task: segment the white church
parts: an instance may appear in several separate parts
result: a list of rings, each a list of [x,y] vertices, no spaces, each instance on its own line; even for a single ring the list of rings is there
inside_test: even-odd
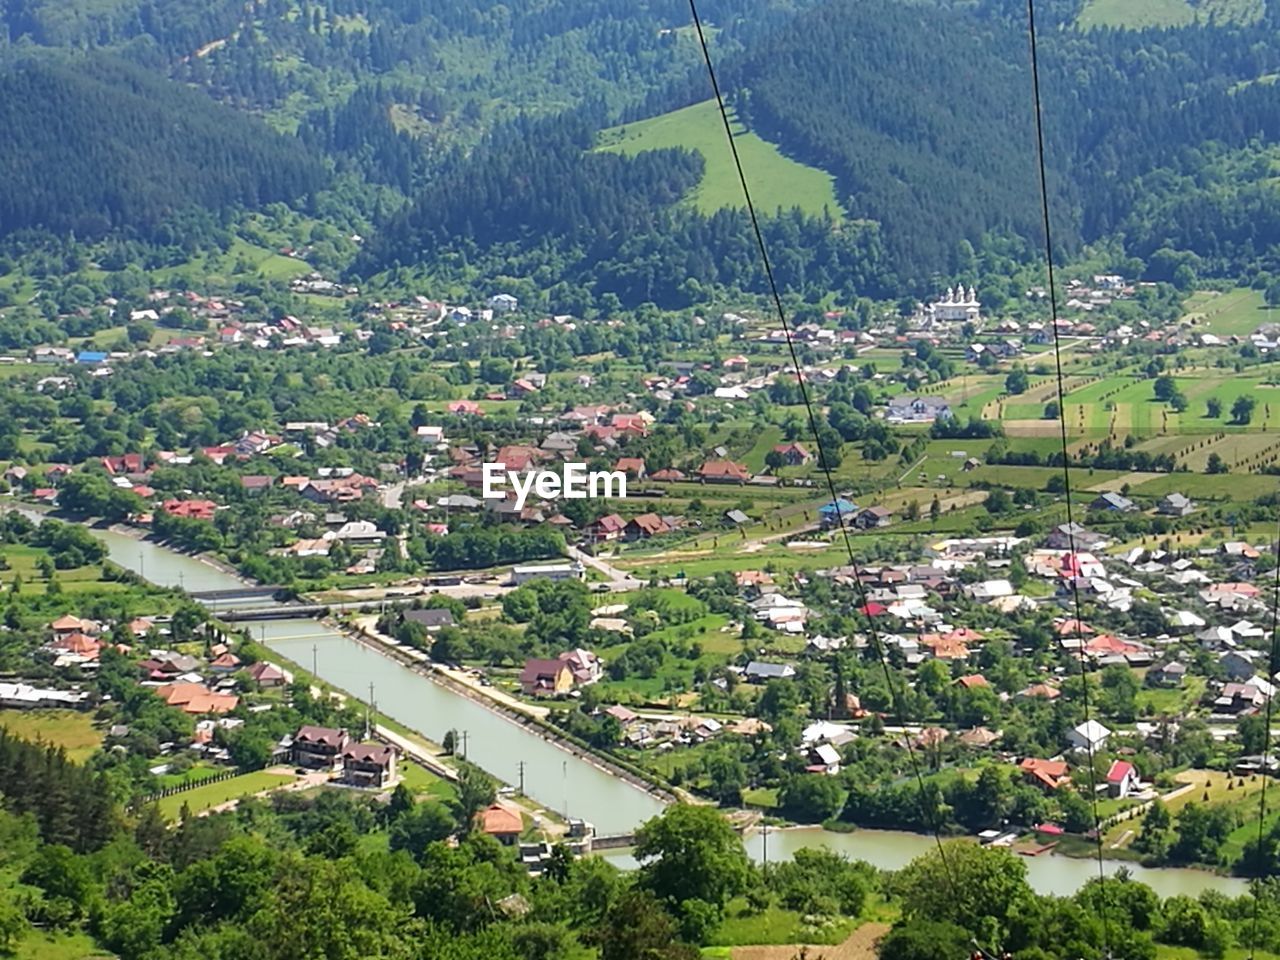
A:
[[[948,288],[944,297],[924,307],[923,312],[928,319],[937,322],[977,322],[981,320],[981,305],[976,295],[975,288],[971,286],[966,290],[963,285]]]

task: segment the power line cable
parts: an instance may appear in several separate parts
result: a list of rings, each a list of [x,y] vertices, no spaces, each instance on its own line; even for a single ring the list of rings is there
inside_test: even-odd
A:
[[[922,811],[934,838],[953,897],[959,898],[953,868],[940,836],[937,805],[928,801],[931,796],[908,731],[900,687],[895,682],[873,617],[869,611],[866,590],[852,544],[845,511],[842,507],[822,442],[814,407],[801,366],[789,322],[782,302],[746,174],[737,147],[727,109],[710,53],[696,0],[689,0],[691,15],[720,115],[727,138],[772,301],[783,330],[821,468],[833,503],[861,605],[869,625],[868,632],[870,643],[878,658],[903,732],[903,742],[918,786]]]
[[[1265,732],[1262,756],[1262,784],[1260,789],[1258,827],[1256,854],[1259,870],[1264,875],[1264,854],[1265,824],[1268,811],[1266,799],[1268,783],[1272,775],[1273,764],[1277,764],[1275,773],[1280,775],[1280,764],[1271,736],[1273,707],[1276,696],[1274,689],[1266,699],[1265,712]],[[1269,684],[1273,684],[1280,669],[1280,521],[1278,521],[1276,539],[1273,555],[1275,561],[1271,625],[1271,638],[1266,678]],[[1262,898],[1259,890],[1255,889],[1251,925],[1249,959],[1255,960],[1261,914],[1260,910]],[[1280,498],[1277,498],[1276,510],[1280,512]]]
[[[1088,763],[1091,808],[1100,888],[1104,905],[1102,911],[1104,945],[1107,957],[1111,956],[1112,938],[1105,894],[1106,874],[1103,850],[1102,824],[1099,814],[1093,728],[1090,713],[1088,655],[1085,649],[1081,597],[1079,583],[1081,572],[1076,545],[1076,529],[1072,499],[1071,474],[1065,402],[1065,381],[1062,361],[1049,195],[1047,183],[1042,100],[1040,86],[1038,37],[1035,13],[1035,0],[1027,0],[1027,14],[1035,124],[1036,150],[1053,343],[1067,523],[1068,554],[1072,568],[1068,571],[1075,616],[1073,630],[1081,681],[1081,693],[1084,711],[1084,740]]]

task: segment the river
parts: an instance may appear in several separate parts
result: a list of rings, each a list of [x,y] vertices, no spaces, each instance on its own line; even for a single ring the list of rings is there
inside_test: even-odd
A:
[[[520,762],[525,762],[525,792],[553,810],[593,822],[600,834],[627,833],[661,809],[661,803],[642,791],[542,739],[538,735],[417,674],[405,666],[312,620],[258,622],[251,627],[268,647],[309,669],[313,658],[318,676],[358,698],[366,698],[372,682],[378,707],[386,715],[436,741],[450,728],[467,732],[467,757],[504,782],[518,783]],[[896,869],[935,846],[932,837],[909,833],[872,830],[836,834],[816,828],[769,830],[767,842],[769,860],[789,859],[797,848],[822,845],[885,869]],[[243,583],[214,566],[155,543],[96,528],[94,532],[107,544],[112,560],[158,584],[200,591],[236,589]],[[1209,888],[1236,896],[1246,891],[1245,881],[1196,870],[1143,868],[1135,864],[1123,865],[1162,896],[1195,895]],[[1069,894],[1098,874],[1096,861],[1046,855],[1026,859],[1029,882],[1040,893]],[[764,858],[766,838],[758,833],[746,839],[747,850],[756,861]],[[606,855],[620,866],[634,866],[628,851],[618,850]],[[1123,864],[1108,860],[1107,871],[1111,874]]]

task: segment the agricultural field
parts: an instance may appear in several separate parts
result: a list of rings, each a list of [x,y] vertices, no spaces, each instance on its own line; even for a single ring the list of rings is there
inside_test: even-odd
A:
[[[1197,292],[1187,300],[1185,320],[1191,323],[1196,331],[1213,333],[1220,336],[1249,335],[1260,325],[1272,320],[1272,311],[1266,307],[1261,292],[1247,288],[1238,288],[1225,292]]]
[[[739,208],[745,205],[717,107],[712,99],[646,120],[606,130],[601,135],[600,148],[629,154],[649,150],[681,147],[701,153],[707,163],[703,179],[690,198],[700,211],[710,213],[723,208]],[[761,213],[798,206],[806,213],[818,215],[826,209],[834,216],[841,215],[832,177],[825,172],[789,159],[774,145],[749,132],[735,121],[734,134],[741,160],[752,185],[753,198]]]
[[[5,729],[11,734],[30,741],[38,741],[64,748],[70,760],[82,763],[102,744],[103,732],[95,726],[89,714],[73,710],[21,710],[5,709],[0,711],[0,727]]]

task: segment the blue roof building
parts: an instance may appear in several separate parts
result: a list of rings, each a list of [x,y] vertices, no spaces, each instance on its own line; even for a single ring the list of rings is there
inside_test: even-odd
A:
[[[856,504],[844,498],[839,498],[825,504],[818,508],[819,520],[824,527],[838,525],[842,517],[851,518],[859,511]]]
[[[80,364],[89,365],[95,365],[105,363],[108,358],[108,353],[100,351],[93,351],[83,350],[77,356],[76,362]]]

